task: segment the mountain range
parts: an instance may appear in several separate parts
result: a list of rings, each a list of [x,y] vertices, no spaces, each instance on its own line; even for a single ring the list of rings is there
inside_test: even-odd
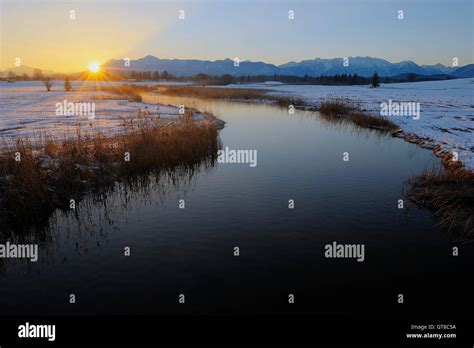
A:
[[[387,77],[397,76],[412,73],[419,75],[429,75],[452,76],[460,78],[474,77],[474,64],[469,64],[462,67],[447,67],[441,64],[431,65],[419,65],[412,61],[405,61],[394,63],[379,58],[365,57],[348,57],[346,67],[344,58],[323,59],[319,58],[297,62],[290,62],[280,65],[276,65],[262,62],[244,61],[235,66],[234,61],[230,59],[216,60],[161,59],[150,54],[145,57],[130,61],[130,67],[125,66],[125,60],[111,59],[100,67],[105,70],[118,72],[135,71],[157,71],[161,73],[165,71],[176,76],[194,76],[200,73],[216,76],[227,74],[236,76],[245,75],[253,76],[262,75],[268,76],[275,75],[310,76],[315,77],[323,75],[350,74],[356,74],[360,76],[369,77],[376,71],[380,76]],[[34,68],[26,66],[7,69],[0,73],[0,76],[7,76],[10,71],[18,75],[26,74],[32,76]],[[49,75],[54,74],[54,71],[44,70],[42,74]]]
[[[25,74],[29,76],[33,76],[33,75],[35,68],[29,66],[23,65],[22,66],[9,68],[1,72],[0,73],[1,76],[7,76],[9,72],[11,72],[18,76]],[[42,70],[43,75],[51,75],[55,73],[54,71],[50,70]]]
[[[227,74],[236,76],[245,75],[255,76],[260,75],[276,75],[312,76],[346,74],[356,74],[367,77],[372,75],[375,71],[381,76],[393,76],[411,73],[422,75],[449,75],[459,77],[474,77],[474,64],[470,64],[463,67],[447,67],[441,64],[431,65],[419,65],[412,61],[404,61],[396,63],[392,63],[384,59],[368,57],[348,57],[348,64],[344,65],[344,58],[323,59],[319,58],[297,62],[291,62],[280,65],[276,65],[260,62],[244,61],[235,66],[234,61],[230,59],[212,61],[204,60],[161,59],[151,55],[130,61],[130,66],[126,68],[124,60],[111,60],[101,66],[111,71],[125,71],[129,70],[142,71],[157,71],[161,73],[165,71],[176,76],[193,76],[200,73],[217,76]]]

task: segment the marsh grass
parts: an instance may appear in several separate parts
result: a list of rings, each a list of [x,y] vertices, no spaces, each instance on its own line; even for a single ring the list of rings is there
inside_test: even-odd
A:
[[[71,198],[77,202],[87,193],[99,193],[119,182],[132,182],[151,174],[158,176],[164,173],[169,174],[185,175],[191,173],[204,162],[209,166],[213,166],[220,144],[217,128],[212,124],[197,124],[188,118],[184,117],[168,128],[153,122],[138,122],[128,124],[126,132],[112,137],[108,137],[100,133],[84,136],[78,131],[77,138],[65,140],[46,139],[42,145],[34,144],[27,141],[17,141],[14,147],[0,152],[0,224],[9,226],[14,229],[25,227],[43,222],[58,208],[68,211]],[[20,161],[15,160],[18,154],[22,157]],[[128,153],[130,160],[125,161]]]
[[[323,101],[320,105],[319,111],[321,116],[325,119],[332,122],[344,122],[351,123],[359,127],[374,129],[386,133],[393,133],[399,131],[399,127],[391,121],[384,117],[374,116],[364,113],[359,107],[352,103],[341,100],[330,100],[326,101]]]
[[[459,232],[463,240],[474,239],[474,173],[463,168],[461,162],[451,160],[452,153],[442,153],[439,147],[432,149],[436,155],[442,158],[444,168],[438,169],[434,168],[425,170],[421,175],[413,177],[408,180],[409,191],[407,195],[409,201],[430,210],[439,220],[442,227],[447,230]],[[342,100],[331,100],[321,103],[319,112],[323,118],[332,122],[349,122],[359,127],[375,129],[384,133],[396,134],[399,130],[398,126],[384,117],[375,117],[361,112],[360,108],[353,104]]]
[[[157,86],[155,90],[159,93],[171,96],[186,97],[193,97],[207,99],[230,99],[249,100],[266,99],[266,90],[259,89],[229,88],[210,87],[190,86]]]
[[[349,103],[341,100],[329,100],[327,101],[323,101],[320,106],[319,111],[321,113],[325,115],[340,116],[346,116],[350,114],[357,109],[355,105]]]
[[[139,85],[119,85],[115,86],[98,86],[94,88],[98,91],[103,91],[115,94],[120,97],[132,102],[142,102],[142,98],[141,94],[147,92],[153,91],[153,87],[149,86]]]
[[[295,108],[303,108],[304,103],[301,99],[288,95],[281,95],[269,94],[270,90],[245,88],[226,88],[212,87],[190,86],[158,86],[154,89],[159,93],[170,96],[185,97],[193,97],[205,99],[220,99],[246,101],[267,101],[283,107],[287,107],[292,104]]]
[[[430,169],[424,170],[421,175],[413,177],[408,180],[409,187],[408,200],[430,210],[440,221],[441,226],[450,231],[455,231],[460,233],[460,240],[472,240],[474,237],[474,173],[463,168],[452,168]]]
[[[385,117],[372,116],[365,113],[353,103],[343,100],[331,100],[323,101],[318,109],[308,105],[302,99],[290,95],[270,93],[275,91],[261,89],[227,88],[191,86],[159,86],[154,89],[159,93],[171,96],[188,97],[194,97],[206,99],[220,99],[237,100],[256,101],[261,100],[268,101],[277,105],[287,108],[291,105],[298,109],[318,111],[325,120],[333,122],[347,122],[363,128],[369,128],[377,130],[381,132],[388,133],[399,131],[399,127]]]

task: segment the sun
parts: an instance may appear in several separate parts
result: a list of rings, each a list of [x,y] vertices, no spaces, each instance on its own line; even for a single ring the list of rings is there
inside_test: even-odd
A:
[[[90,71],[91,72],[96,73],[100,70],[100,66],[99,63],[95,62],[91,62],[88,66],[88,67]]]

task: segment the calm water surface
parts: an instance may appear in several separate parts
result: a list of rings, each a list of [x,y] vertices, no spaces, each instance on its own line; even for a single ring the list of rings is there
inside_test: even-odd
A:
[[[461,245],[460,257],[450,256],[454,238],[436,227],[436,222],[429,212],[412,208],[408,212],[397,209],[397,200],[403,197],[404,183],[410,177],[439,162],[432,153],[396,138],[381,137],[372,131],[355,130],[350,126],[330,124],[311,113],[298,111],[291,115],[284,109],[266,105],[148,96],[147,101],[192,106],[211,112],[227,123],[220,136],[223,145],[233,149],[254,149],[258,151],[258,166],[252,169],[246,164],[219,164],[196,173],[190,180],[184,179],[176,186],[165,179],[133,190],[119,184],[104,200],[90,197],[80,202],[76,214],[59,212],[50,219],[50,228],[37,234],[40,244],[40,260],[36,263],[8,260],[1,265],[0,286],[0,314],[7,314],[285,314],[312,314],[361,318],[376,315],[386,318],[437,315],[444,318],[457,311],[470,315],[474,285],[467,279],[474,263],[471,244]],[[324,245],[331,242],[365,244],[366,262],[324,258]],[[406,304],[402,306],[396,304],[396,295],[404,293]],[[287,305],[288,293],[295,293],[295,305]],[[69,293],[76,294],[77,304],[68,305]],[[186,305],[178,305],[179,293],[186,294]],[[185,199],[186,209],[178,209],[178,199]],[[288,209],[288,199],[295,199],[295,210]],[[131,247],[131,257],[124,257],[125,246]],[[240,247],[240,257],[233,256],[234,246]],[[342,160],[343,152],[349,152],[349,163]]]

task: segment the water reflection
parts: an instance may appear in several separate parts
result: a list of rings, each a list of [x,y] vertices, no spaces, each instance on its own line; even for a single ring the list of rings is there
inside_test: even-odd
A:
[[[169,190],[179,190],[191,186],[196,173],[201,171],[206,172],[212,170],[216,163],[217,153],[211,153],[196,161],[163,171],[150,174],[136,175],[129,177],[122,181],[96,189],[76,201],[74,209],[48,209],[42,210],[41,218],[27,224],[21,219],[3,219],[0,231],[0,242],[7,242],[22,244],[36,244],[43,245],[46,251],[47,247],[62,234],[58,226],[58,221],[68,221],[77,228],[79,235],[90,233],[96,233],[101,237],[105,226],[114,226],[114,215],[122,216],[129,213],[130,205],[139,201],[151,203],[156,201],[163,202]],[[78,247],[80,243],[76,241]]]
[[[455,260],[446,251],[453,245],[450,237],[439,230],[431,214],[415,208],[409,214],[396,208],[407,177],[419,173],[436,158],[432,153],[396,138],[383,138],[371,131],[362,132],[343,125],[334,126],[306,112],[297,111],[293,116],[282,108],[221,101],[187,101],[182,98],[164,98],[153,96],[155,102],[182,104],[210,112],[227,122],[220,132],[222,145],[235,149],[258,149],[258,166],[219,164],[208,160],[190,173],[186,171],[176,176],[146,177],[137,182],[116,184],[110,191],[83,199],[75,212],[56,212],[49,221],[49,227],[41,238],[40,262],[20,265],[16,260],[10,260],[3,273],[0,301],[4,313],[72,313],[65,296],[72,291],[80,295],[81,305],[74,307],[74,314],[258,314],[282,313],[344,315],[355,313],[403,316],[398,307],[386,306],[394,292],[402,289],[410,293],[414,311],[435,309],[429,302],[441,293],[472,291],[472,287],[462,287],[460,282],[445,282],[439,287],[439,274],[461,277],[463,256]],[[324,245],[333,241],[365,243],[366,259],[363,263],[331,262],[324,258]],[[287,307],[286,298],[291,290],[303,306]],[[183,291],[189,301],[186,306],[177,306],[176,295]],[[234,246],[239,246],[242,254],[239,258],[233,256]],[[350,162],[342,162],[342,153],[350,152]],[[178,209],[179,199],[185,199],[186,209]],[[288,199],[295,200],[295,210],[288,209]],[[125,257],[123,249],[131,247],[131,257]]]

